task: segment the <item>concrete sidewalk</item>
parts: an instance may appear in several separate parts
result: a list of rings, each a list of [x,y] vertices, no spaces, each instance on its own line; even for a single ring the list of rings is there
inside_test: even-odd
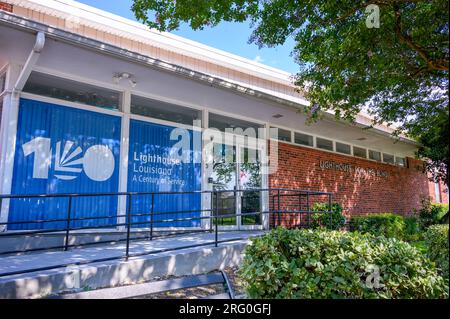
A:
[[[0,257],[0,277],[12,272],[24,272],[36,269],[70,265],[78,264],[85,264],[103,259],[115,258],[125,256],[126,244],[122,242],[121,243],[102,245],[91,247],[79,248],[67,251],[53,251],[14,256]],[[170,249],[178,249],[182,247],[199,244],[206,244],[210,242],[214,242],[214,233],[199,233],[159,239],[130,242],[130,255],[150,253],[154,251]],[[235,238],[246,238],[262,234],[261,230],[252,232],[246,231],[235,231],[231,232],[219,232],[218,241],[229,240]]]
[[[230,231],[219,233],[219,241],[243,238],[242,239],[219,244],[219,247],[214,247],[214,233],[191,234],[168,238],[130,242],[130,254],[150,253],[142,256],[129,258],[129,260],[120,259],[106,260],[125,256],[125,243],[98,246],[75,249],[67,251],[51,251],[25,255],[0,257],[0,298],[31,298],[41,296],[60,291],[86,287],[91,289],[145,281],[157,276],[198,274],[239,264],[242,258],[242,251],[249,242],[248,237],[263,235],[264,231]],[[196,244],[204,244],[204,246],[192,248],[182,248]],[[151,252],[165,249],[175,249],[158,253]],[[20,271],[24,274],[5,275],[9,273]],[[81,265],[66,267],[77,263]]]

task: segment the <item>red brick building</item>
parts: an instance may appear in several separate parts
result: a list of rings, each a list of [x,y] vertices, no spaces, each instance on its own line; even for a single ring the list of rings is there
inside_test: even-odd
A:
[[[270,187],[277,188],[293,188],[324,191],[333,193],[333,201],[340,203],[343,207],[345,215],[366,214],[377,212],[393,212],[407,215],[412,213],[421,206],[421,199],[430,198],[433,202],[448,203],[448,190],[442,182],[438,184],[429,181],[422,161],[407,156],[405,166],[399,166],[358,158],[281,142],[278,145],[278,168],[277,173],[271,175],[269,181]]]
[[[9,195],[75,193],[172,192],[201,191],[208,194],[183,200],[166,200],[164,209],[174,206],[192,210],[204,219],[194,225],[206,229],[212,225],[208,219],[215,206],[211,194],[215,191],[227,189],[229,194],[222,194],[220,212],[236,214],[226,226],[232,229],[260,229],[268,227],[267,219],[259,218],[246,225],[242,213],[266,211],[271,204],[266,189],[277,188],[331,192],[334,201],[342,204],[346,215],[391,212],[407,215],[420,207],[421,199],[429,197],[436,202],[448,202],[448,192],[443,184],[430,183],[421,161],[414,160],[419,144],[406,136],[393,137],[394,128],[383,124],[373,125],[369,114],[359,113],[352,123],[336,119],[331,111],[324,111],[322,120],[308,125],[307,116],[300,111],[310,104],[294,84],[290,73],[171,34],[151,30],[140,23],[70,0],[2,0],[0,7],[0,194]],[[33,218],[58,218],[67,214],[62,203],[50,207],[38,206],[38,214],[22,202],[16,205],[5,200],[1,202],[0,223],[4,225]],[[188,150],[197,161],[181,168],[176,157],[174,136],[181,136],[180,129],[189,137]],[[128,205],[122,200],[104,202],[104,208],[119,225]],[[79,217],[98,220],[100,203],[85,201],[77,213]],[[257,201],[247,202],[242,194],[252,189],[261,189]],[[250,163],[246,155],[253,151],[260,163]],[[153,202],[140,203],[142,211],[149,211]],[[268,153],[269,145],[278,147]],[[227,132],[232,138],[226,141]]]

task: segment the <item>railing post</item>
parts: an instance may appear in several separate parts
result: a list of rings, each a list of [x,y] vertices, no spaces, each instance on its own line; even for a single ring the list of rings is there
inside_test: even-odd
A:
[[[265,208],[264,201],[263,199],[265,198],[263,189],[262,191],[261,189],[259,192],[258,200],[259,198],[259,219],[263,229],[265,226],[264,227],[265,213],[264,215]]]
[[[129,245],[130,239],[131,221],[131,217],[132,199],[132,195],[130,194],[128,194],[127,216],[127,226],[126,245],[126,253],[125,255],[127,260],[129,256]]]
[[[150,217],[151,218],[150,223],[150,240],[153,240],[153,233],[154,215],[154,203],[155,195],[153,192],[151,197],[152,203]]]
[[[219,193],[215,192],[216,205],[215,210],[215,214],[214,212],[215,217],[214,222],[215,220],[215,247],[219,246],[218,245],[218,194]]]
[[[310,195],[308,191],[307,193],[307,219],[308,229],[310,228],[311,220],[310,213],[311,215],[310,208]]]
[[[281,216],[280,201],[280,189],[278,189],[277,197],[278,201],[277,209],[278,213],[278,226],[281,226]]]
[[[240,195],[239,200],[240,198],[240,202],[238,202],[237,192],[236,191],[236,187],[234,187],[233,191],[233,195],[235,206],[234,213],[236,217],[235,218],[235,224],[237,224],[239,228],[238,219],[242,224],[242,201],[244,197],[244,192],[239,192]],[[239,215],[241,216],[237,216],[237,210],[239,206],[241,207]]]
[[[276,223],[275,206],[275,195],[272,195],[272,216],[273,228],[276,228]],[[270,219],[270,214],[269,217]],[[269,193],[270,195],[270,192]]]
[[[70,229],[71,217],[72,197],[73,196],[69,196],[68,209],[67,220],[66,227],[65,242],[64,247],[64,251],[66,251],[68,250],[69,242]]]
[[[330,228],[331,230],[333,226],[332,221],[332,200],[331,196],[333,195],[329,194],[328,197],[329,212],[330,216]]]
[[[210,203],[209,220],[209,232],[212,233],[213,231],[213,225],[214,207],[214,193],[213,189],[210,193]]]

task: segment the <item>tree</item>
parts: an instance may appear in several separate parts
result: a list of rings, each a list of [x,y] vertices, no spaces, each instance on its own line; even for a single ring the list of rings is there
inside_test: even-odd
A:
[[[395,135],[404,134],[415,138],[424,145],[417,155],[433,160],[428,166],[432,173],[439,172],[434,176],[448,184],[448,135],[449,7],[449,0],[344,0],[339,2],[318,0],[213,0],[209,1],[193,0],[135,0],[132,8],[137,19],[156,29],[169,31],[179,27],[181,23],[188,23],[192,29],[201,29],[207,26],[214,26],[223,21],[252,21],[253,32],[249,41],[262,46],[273,46],[281,44],[289,37],[294,37],[296,44],[293,54],[299,65],[296,83],[299,89],[312,104],[303,110],[313,119],[317,119],[326,109],[334,111],[337,118],[353,121],[356,114],[364,109],[374,117],[374,124],[383,122],[396,127]]]

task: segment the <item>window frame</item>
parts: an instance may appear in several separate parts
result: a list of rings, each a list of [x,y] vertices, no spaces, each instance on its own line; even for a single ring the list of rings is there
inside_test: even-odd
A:
[[[314,147],[314,136],[309,134],[301,133],[302,132],[293,131],[294,135],[294,138],[293,143],[295,143],[297,145],[305,146]],[[311,138],[311,144],[307,144],[301,143],[296,142],[296,138],[297,134],[302,135],[306,137]]]
[[[368,159],[368,149],[363,147],[355,146],[353,146],[352,149],[352,153],[354,157],[365,159]],[[364,157],[356,155],[355,154],[355,148],[360,150],[364,150],[365,155]]]
[[[335,151],[340,154],[348,155],[352,155],[352,145],[350,144],[340,142],[336,141],[335,142]],[[344,152],[338,151],[338,144],[342,145],[347,146],[349,147],[349,151],[348,153]]]
[[[72,103],[78,105],[84,105],[98,109],[112,111],[116,114],[123,111],[122,109],[124,96],[123,91],[119,89],[110,87],[90,81],[84,81],[83,79],[67,76],[57,73],[41,71],[38,67],[32,71],[32,72],[27,80],[21,93],[24,94],[31,94],[31,95],[43,97],[60,101],[63,101],[63,103]],[[114,105],[114,107],[110,107],[99,105],[95,105],[91,103],[69,99],[65,99],[59,96],[51,96],[43,94],[36,92],[26,91],[25,89],[29,83],[30,79],[34,74],[40,75],[44,77],[50,78],[50,80],[54,80],[64,82],[70,85],[70,81],[71,82],[82,87],[92,88],[95,94],[96,89],[104,92],[109,91],[109,93],[117,94],[117,105]]]

